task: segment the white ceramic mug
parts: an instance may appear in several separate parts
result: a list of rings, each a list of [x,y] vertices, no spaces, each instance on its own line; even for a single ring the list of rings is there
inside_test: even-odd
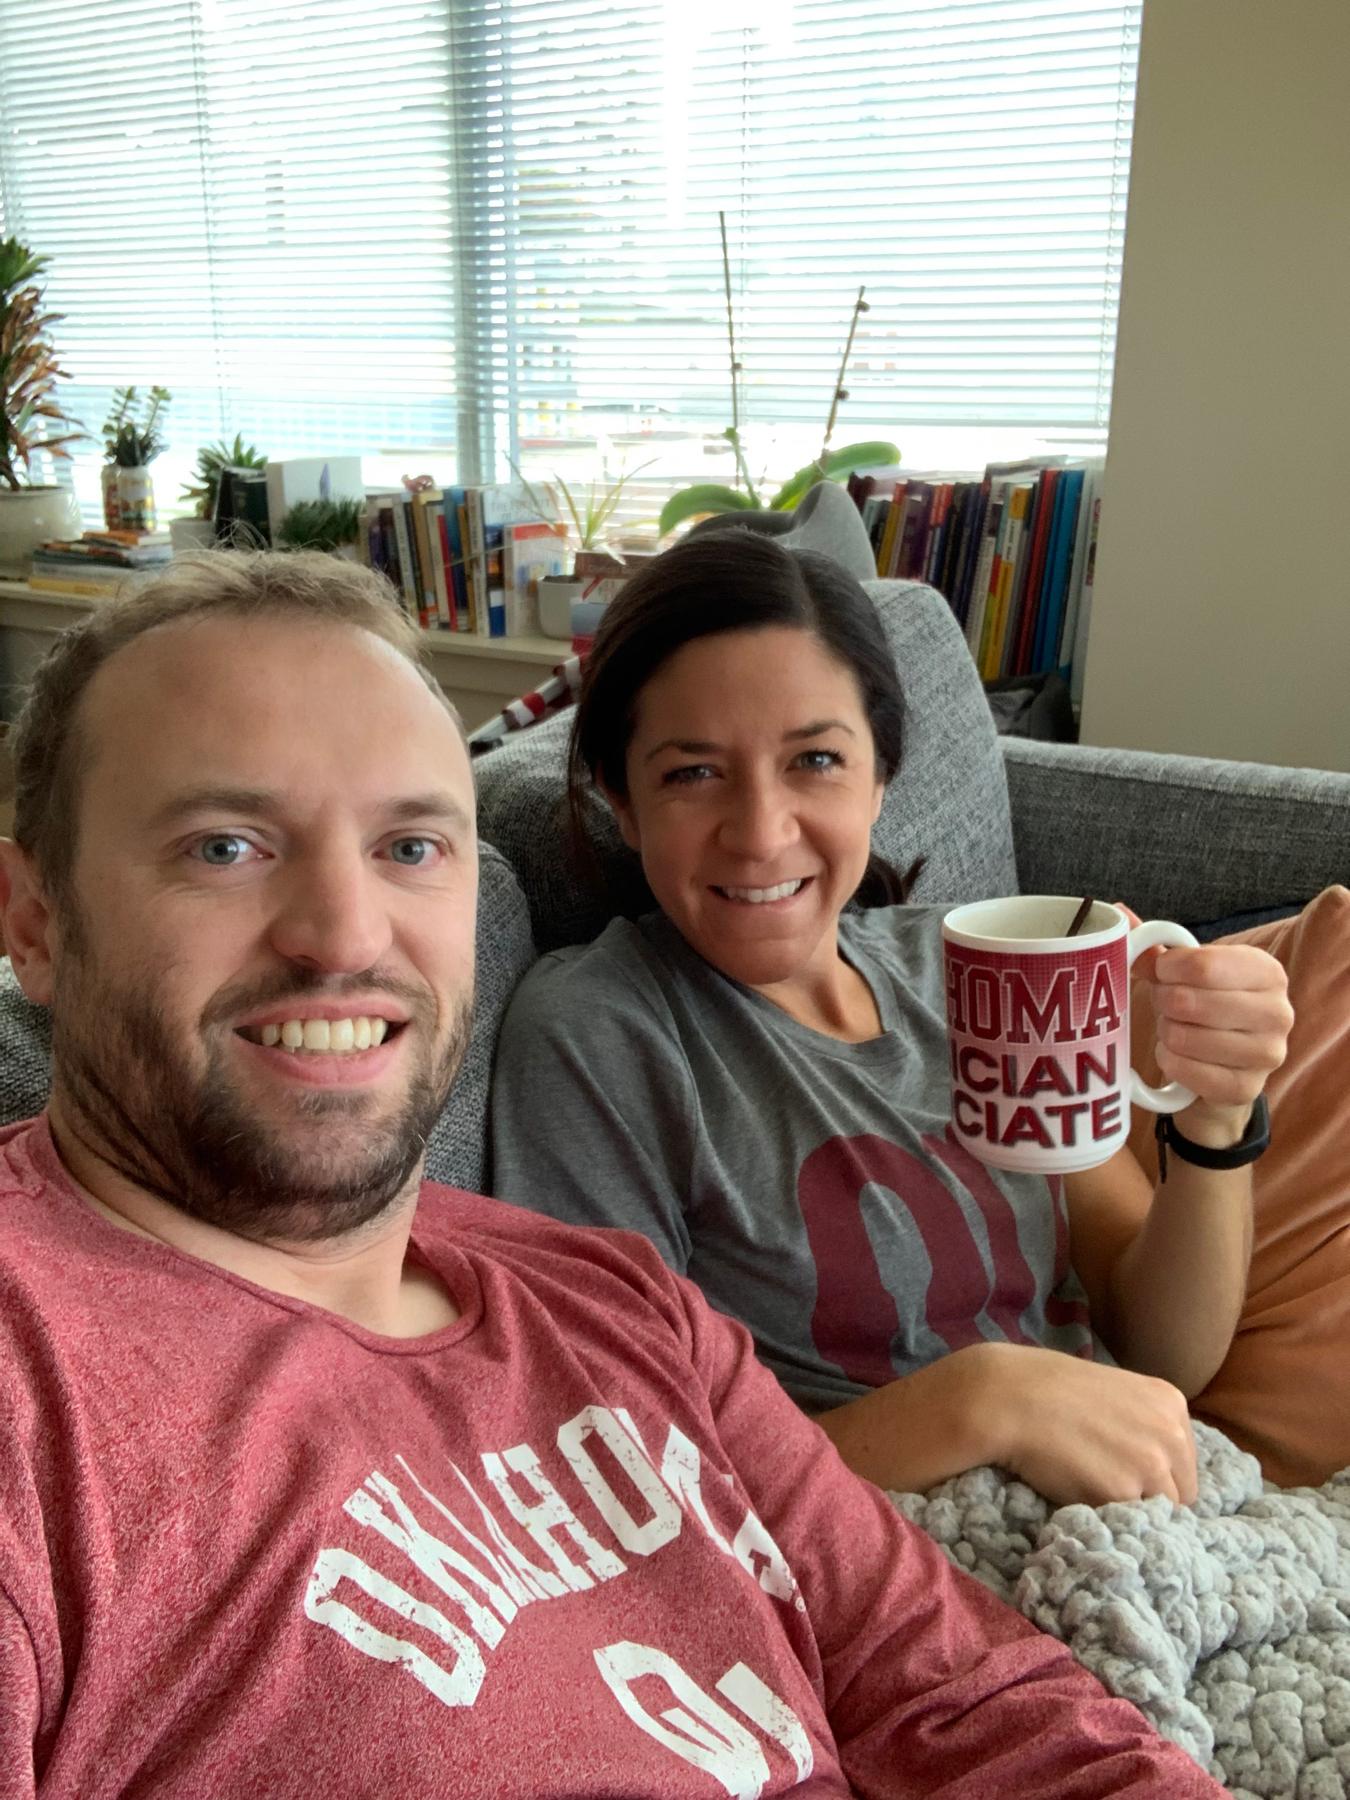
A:
[[[953,1127],[956,1137],[976,1158],[995,1167],[1061,1175],[1102,1164],[1127,1141],[1131,1102],[1154,1112],[1177,1112],[1195,1097],[1179,1083],[1150,1088],[1130,1066],[1129,973],[1138,954],[1152,946],[1194,946],[1197,941],[1182,925],[1154,920],[1131,929],[1126,915],[1109,903],[1094,900],[1078,934],[1067,935],[1082,900],[1063,896],[1021,896],[963,905],[946,914],[943,924]]]

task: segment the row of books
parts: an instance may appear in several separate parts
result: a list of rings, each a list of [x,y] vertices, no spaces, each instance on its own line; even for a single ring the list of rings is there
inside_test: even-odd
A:
[[[367,494],[357,550],[360,560],[387,577],[409,617],[424,628],[496,637],[538,635],[537,584],[544,575],[564,573],[569,554],[562,525],[515,516],[522,508],[515,484],[503,486],[428,486]]]
[[[52,591],[97,598],[108,595],[131,575],[149,572],[169,561],[172,551],[169,532],[101,531],[86,531],[78,538],[45,542],[34,552],[28,585],[40,591]]]
[[[1072,680],[1079,676],[1093,581],[1103,459],[1054,457],[987,466],[983,475],[905,474],[889,470],[851,477],[849,486],[869,534],[879,576],[924,581],[944,594],[963,628],[982,681],[1059,671]]]

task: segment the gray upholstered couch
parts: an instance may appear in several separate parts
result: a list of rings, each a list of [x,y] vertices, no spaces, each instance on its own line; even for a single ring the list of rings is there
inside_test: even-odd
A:
[[[1127,900],[1144,916],[1170,916],[1213,936],[1223,923],[1298,905],[1333,881],[1350,882],[1350,776],[998,738],[962,635],[941,595],[916,583],[878,582],[871,584],[906,686],[906,755],[875,830],[876,847],[901,869],[924,857],[915,899],[953,902],[1015,891],[1086,893]],[[563,754],[570,718],[564,713],[507,740],[477,763],[482,839],[477,1016],[471,1047],[454,1093],[429,1145],[429,1172],[462,1186],[485,1184],[485,1116],[493,1041],[509,992],[539,950],[587,939],[617,910],[640,911],[649,903],[636,862],[597,807],[593,823],[610,889],[598,895],[572,874],[563,848]],[[0,1122],[25,1117],[44,1103],[48,1043],[45,1012],[27,1005],[5,961],[0,964]]]

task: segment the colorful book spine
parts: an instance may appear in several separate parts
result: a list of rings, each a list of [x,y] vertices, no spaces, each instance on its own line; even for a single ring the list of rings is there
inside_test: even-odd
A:
[[[471,631],[482,637],[490,636],[484,504],[483,490],[479,486],[465,489],[466,555],[469,573]]]
[[[1048,553],[1043,618],[1034,641],[1030,667],[1036,674],[1056,667],[1065,611],[1074,537],[1077,527],[1084,473],[1083,469],[1069,469],[1062,473],[1059,486],[1057,516]]]
[[[1093,593],[1102,503],[1100,471],[1093,490],[1089,507],[1083,507],[1081,530],[1084,540],[1084,553],[1069,661],[1069,679],[1071,698],[1075,705],[1081,705]]]
[[[450,593],[452,630],[467,631],[469,622],[467,580],[462,522],[463,514],[464,488],[454,485],[443,490],[443,514],[446,528],[447,548],[447,576]]]
[[[933,493],[932,484],[924,480],[911,480],[903,524],[898,572],[902,579],[916,579],[921,560],[923,542],[926,532],[926,522],[931,512]]]
[[[953,582],[953,593],[949,596],[959,623],[966,628],[973,603],[975,570],[981,553],[989,502],[989,484],[982,479],[976,483],[969,502],[960,560]]]
[[[982,679],[997,680],[1001,669],[1013,590],[1023,542],[1034,482],[1017,482],[1010,487],[1006,501],[1000,541],[991,580],[991,604],[987,612],[985,642],[981,665]]]
[[[1103,457],[1086,459],[1083,468],[1083,482],[1070,556],[1064,612],[1056,654],[1059,672],[1073,690],[1073,675],[1072,664],[1087,551],[1095,500],[1104,464]]]
[[[932,586],[939,564],[953,501],[954,485],[950,480],[936,484],[928,527],[927,538],[923,551],[920,579]]]
[[[890,577],[900,528],[903,517],[908,488],[907,479],[897,480],[892,496],[891,503],[877,556],[877,565],[879,576]]]
[[[981,657],[990,584],[1005,502],[1006,482],[1001,479],[991,482],[981,530],[980,544],[971,579],[969,603],[965,625],[967,641],[978,667]]]
[[[463,488],[457,510],[457,519],[461,552],[461,563],[464,585],[464,610],[457,622],[458,629],[470,633],[474,633],[477,609],[476,590],[476,574],[471,553],[468,490]]]
[[[396,558],[405,608],[411,618],[417,620],[420,613],[420,587],[418,569],[409,513],[410,497],[406,492],[399,492],[392,497],[390,515],[396,547]]]
[[[437,624],[440,629],[451,631],[454,627],[453,602],[450,572],[450,548],[443,496],[438,496],[429,506],[428,529],[432,539],[434,577],[436,594]]]
[[[1010,635],[1009,654],[1005,670],[1008,675],[1024,673],[1029,669],[1030,647],[1040,613],[1046,554],[1054,512],[1059,470],[1045,469],[1038,478],[1032,514],[1028,526],[1028,556],[1013,631]]]
[[[488,636],[495,638],[506,637],[506,615],[504,581],[504,525],[485,525],[485,590],[487,602]]]
[[[919,480],[910,482],[897,563],[897,574],[904,579],[917,579],[922,557],[922,550],[932,506],[934,490],[932,483]]]

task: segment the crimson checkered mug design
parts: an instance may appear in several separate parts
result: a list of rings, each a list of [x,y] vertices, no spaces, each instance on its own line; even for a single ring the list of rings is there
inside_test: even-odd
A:
[[[1077,935],[1067,935],[1082,901],[1062,896],[1019,896],[964,905],[947,913],[942,926],[954,1135],[976,1158],[996,1168],[1068,1174],[1104,1163],[1127,1141],[1131,1102],[1154,1112],[1177,1112],[1195,1097],[1179,1083],[1150,1088],[1130,1066],[1129,973],[1138,954],[1154,945],[1193,946],[1198,941],[1180,924],[1154,920],[1132,928],[1124,912],[1107,903],[1094,900]]]

